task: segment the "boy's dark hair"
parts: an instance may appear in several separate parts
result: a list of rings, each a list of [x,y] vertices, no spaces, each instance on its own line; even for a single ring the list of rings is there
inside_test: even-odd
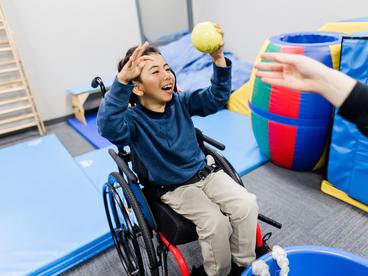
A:
[[[131,47],[126,53],[125,57],[121,60],[119,62],[117,68],[119,73],[124,66],[129,60],[129,59],[135,50],[138,46],[133,46],[135,47]],[[161,52],[157,49],[151,46],[150,46],[142,53],[142,57],[144,55],[157,54],[161,55]],[[129,101],[131,105],[136,105],[134,104],[138,102],[138,97],[133,93],[132,92]],[[173,74],[175,78],[174,91],[177,92],[176,80],[176,76],[174,72],[170,69]],[[135,80],[139,81],[139,75]]]
[[[126,53],[125,57],[118,63],[118,67],[117,68],[119,73],[124,66],[129,60],[129,59],[138,46],[133,46],[135,47],[131,47]],[[153,53],[159,54],[161,55],[160,51],[157,49],[153,47],[149,46],[142,54],[142,56],[145,55],[149,55]]]

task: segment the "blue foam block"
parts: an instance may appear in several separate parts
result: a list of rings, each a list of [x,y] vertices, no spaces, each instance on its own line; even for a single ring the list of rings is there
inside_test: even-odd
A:
[[[232,112],[225,109],[214,114],[204,117],[200,117],[196,116],[192,117],[195,126],[202,130],[203,134],[215,139],[224,144],[226,148],[221,154],[228,159],[240,176],[243,175],[256,168],[268,161],[267,157],[260,152],[252,131],[250,118],[247,116]]]
[[[1,166],[0,181],[1,188],[0,199],[0,274],[9,275],[27,274],[41,275],[59,273],[104,250],[112,244],[107,223],[104,212],[102,197],[73,159],[54,135],[51,135],[9,147],[0,150],[0,162]]]
[[[97,124],[96,119],[96,114],[91,114],[86,116],[86,118],[87,124],[85,125],[76,119],[72,118],[68,120],[68,124],[72,127],[89,142],[96,148],[102,148],[113,145],[109,142],[109,141],[98,134]]]
[[[102,191],[103,184],[107,182],[108,175],[114,171],[119,171],[115,163],[109,154],[107,148],[113,148],[117,151],[115,147],[109,147],[96,150],[77,157],[75,159],[78,164],[88,177],[98,191],[101,193]]]

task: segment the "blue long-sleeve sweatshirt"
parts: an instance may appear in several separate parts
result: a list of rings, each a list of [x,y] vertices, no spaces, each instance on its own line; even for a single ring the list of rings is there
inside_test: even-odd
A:
[[[149,181],[156,185],[179,185],[187,181],[206,165],[205,157],[198,145],[191,116],[195,115],[204,116],[215,113],[226,105],[231,89],[231,61],[226,59],[227,67],[218,67],[214,64],[210,87],[192,92],[182,92],[174,93],[171,101],[167,103],[163,113],[150,111],[139,103],[132,108],[128,108],[128,102],[134,86],[124,85],[115,80],[100,106],[97,116],[97,121],[99,133],[117,146],[122,147],[128,145],[133,148],[148,172]]]

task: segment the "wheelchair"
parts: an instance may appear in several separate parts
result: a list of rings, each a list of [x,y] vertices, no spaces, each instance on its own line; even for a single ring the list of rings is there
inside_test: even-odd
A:
[[[124,270],[127,275],[168,275],[168,252],[172,254],[176,261],[182,275],[189,276],[190,272],[183,255],[176,246],[188,243],[198,239],[194,224],[174,211],[167,205],[161,202],[148,180],[148,173],[133,150],[126,147],[115,152],[112,148],[108,151],[118,167],[118,172],[111,172],[103,188],[103,200],[107,219],[115,247]],[[205,156],[210,155],[214,160],[216,165],[230,176],[240,185],[244,186],[241,178],[226,158],[219,154],[217,150],[224,150],[226,146],[204,134],[197,128],[196,133],[198,143]],[[265,242],[271,235],[270,232],[263,237],[259,226],[257,223],[256,236],[256,249],[257,257],[266,253],[269,249]],[[259,213],[258,219],[275,227],[281,229],[281,224]],[[97,77],[92,81],[92,86],[100,86],[103,96],[106,92],[101,79]]]

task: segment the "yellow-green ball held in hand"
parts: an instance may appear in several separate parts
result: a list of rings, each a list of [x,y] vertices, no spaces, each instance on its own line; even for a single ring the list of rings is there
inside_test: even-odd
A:
[[[217,50],[220,46],[222,41],[222,36],[216,29],[212,22],[203,22],[198,24],[194,27],[191,37],[192,41],[192,42],[196,49],[197,49],[202,52],[207,53],[211,53]]]

